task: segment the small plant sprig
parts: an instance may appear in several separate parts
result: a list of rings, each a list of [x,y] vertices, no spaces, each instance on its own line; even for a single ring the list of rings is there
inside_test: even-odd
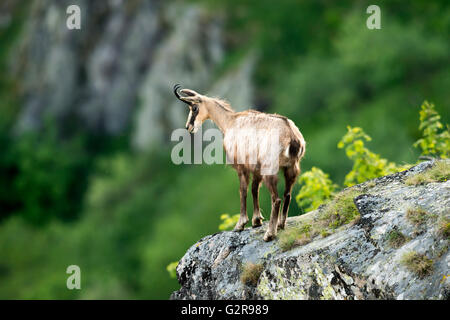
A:
[[[448,123],[445,127],[440,121],[441,117],[434,108],[434,104],[424,101],[421,107],[420,116],[420,123],[419,128],[422,132],[422,137],[414,143],[414,147],[419,147],[422,151],[421,155],[426,156],[431,156],[443,158],[445,159],[450,157],[450,129]]]
[[[178,265],[178,261],[175,261],[166,266],[166,270],[168,271],[170,278],[176,279],[176,269]]]

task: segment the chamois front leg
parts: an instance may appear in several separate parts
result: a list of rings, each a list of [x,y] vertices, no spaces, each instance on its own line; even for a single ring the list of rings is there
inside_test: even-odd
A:
[[[278,175],[273,175],[271,176],[264,176],[264,181],[271,194],[272,206],[271,214],[268,228],[264,236],[264,241],[270,241],[276,237],[277,233],[277,225],[279,212],[281,203],[281,199],[279,198],[277,189],[277,185]]]
[[[245,226],[248,222],[248,218],[246,208],[247,195],[249,180],[249,172],[241,168],[237,169],[240,182],[240,200],[241,204],[240,209],[240,217],[234,229],[234,231],[240,231],[244,230]]]
[[[262,225],[263,217],[261,214],[260,210],[259,201],[259,190],[262,179],[261,175],[258,173],[254,173],[253,176],[252,189],[253,205],[254,211],[253,210],[252,224],[253,229]]]

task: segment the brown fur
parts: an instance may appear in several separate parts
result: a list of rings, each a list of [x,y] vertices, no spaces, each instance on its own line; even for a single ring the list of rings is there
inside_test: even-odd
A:
[[[191,132],[196,132],[205,120],[210,119],[217,125],[224,135],[224,148],[228,157],[231,153],[230,163],[237,172],[240,183],[240,198],[241,204],[239,220],[235,227],[236,232],[243,230],[248,221],[246,204],[248,187],[250,182],[250,176],[253,175],[252,189],[253,203],[254,208],[252,222],[253,227],[261,226],[263,218],[260,211],[258,195],[261,182],[265,184],[271,194],[272,206],[269,225],[264,237],[264,241],[270,241],[277,235],[277,229],[284,229],[288,213],[292,188],[300,172],[299,160],[304,156],[306,144],[301,133],[291,120],[278,114],[269,114],[253,110],[249,110],[241,112],[235,112],[226,101],[201,95],[192,90],[186,89],[181,90],[182,96],[177,93],[178,87],[174,89],[175,94],[179,99],[188,104],[190,111],[185,128]],[[267,163],[267,152],[261,151],[264,140],[264,134],[254,135],[247,129],[260,130],[254,132],[277,132],[279,139],[276,151],[275,165],[284,171],[285,187],[282,210],[280,215],[281,199],[277,192],[278,175],[274,173],[266,175],[262,174],[262,165]],[[235,150],[244,150],[244,155],[240,154]],[[249,136],[244,136],[242,132],[249,132]],[[257,161],[249,161],[253,158]],[[240,161],[236,161],[240,157]]]

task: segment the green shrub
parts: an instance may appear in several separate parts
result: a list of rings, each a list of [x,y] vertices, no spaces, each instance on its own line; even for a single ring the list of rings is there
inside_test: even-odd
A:
[[[344,183],[347,186],[352,186],[374,178],[383,176],[397,172],[399,169],[394,163],[382,158],[365,147],[364,141],[371,141],[371,138],[360,128],[347,126],[348,131],[340,141],[338,144],[339,149],[345,148],[345,151],[348,158],[353,161],[353,169],[346,175]]]
[[[326,201],[332,198],[334,194],[338,187],[337,185],[332,183],[331,179],[329,179],[329,175],[325,173],[320,169],[315,167],[312,167],[311,171],[307,171],[300,176],[299,182],[302,186],[299,192],[296,197],[296,200],[299,206],[299,207],[303,208],[306,212],[317,209],[318,207]]]
[[[58,138],[53,126],[48,126],[39,133],[27,133],[15,138],[3,138],[10,140],[0,159],[0,171],[6,174],[1,176],[4,180],[0,185],[0,219],[13,214],[19,214],[32,224],[40,224],[45,223],[54,218],[65,220],[73,220],[78,216],[82,207],[83,197],[87,188],[89,174],[92,172],[92,161],[84,148],[82,138],[75,138],[62,141]]]
[[[419,147],[422,151],[421,155],[428,155],[443,158],[449,158],[450,154],[450,129],[448,123],[445,127],[439,120],[442,119],[435,109],[433,104],[426,101],[421,105],[420,118],[420,123],[419,128],[422,132],[422,137],[414,143],[414,147]]]

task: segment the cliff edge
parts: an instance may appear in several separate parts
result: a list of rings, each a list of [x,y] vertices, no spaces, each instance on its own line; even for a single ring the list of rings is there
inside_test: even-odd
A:
[[[359,214],[355,220],[337,228],[331,233],[326,232],[309,234],[307,241],[297,241],[287,248],[280,243],[284,232],[320,221],[322,208],[300,216],[289,218],[286,230],[279,232],[277,239],[267,243],[262,240],[267,225],[256,229],[248,228],[241,232],[226,231],[204,237],[191,247],[179,262],[177,269],[177,275],[181,288],[171,295],[171,299],[450,299],[450,257],[448,253],[450,208],[450,185],[448,167],[449,162],[439,161],[446,172],[443,178],[430,182],[422,178],[436,166],[437,161],[427,161],[405,171],[372,180],[350,188],[355,196],[353,202]]]

